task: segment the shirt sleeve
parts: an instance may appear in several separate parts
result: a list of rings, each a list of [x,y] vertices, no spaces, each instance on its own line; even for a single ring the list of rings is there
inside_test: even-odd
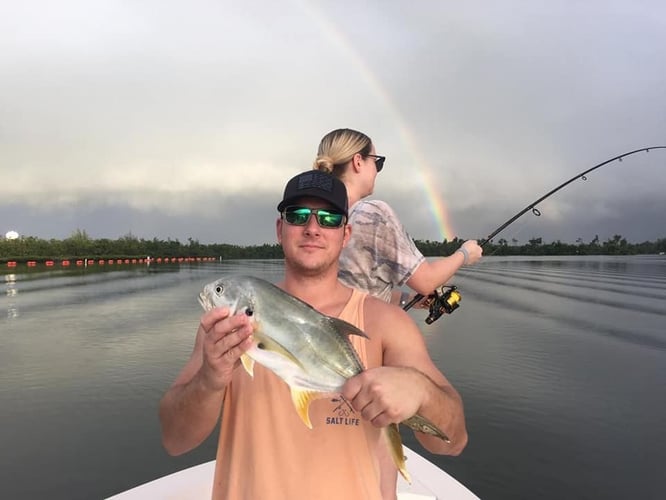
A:
[[[392,289],[403,285],[412,275],[418,266],[424,261],[424,257],[418,249],[393,210],[387,203],[379,200],[371,200],[358,202],[352,209],[350,220],[352,233],[350,241],[341,254],[340,263],[340,277],[346,283],[388,300]]]

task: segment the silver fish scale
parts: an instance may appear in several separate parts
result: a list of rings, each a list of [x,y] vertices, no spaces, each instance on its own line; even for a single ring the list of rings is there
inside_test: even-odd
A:
[[[217,307],[228,306],[234,315],[241,311],[251,311],[251,315],[259,328],[257,335],[266,335],[290,352],[313,376],[325,378],[331,385],[332,377],[341,385],[347,379],[361,372],[364,368],[356,351],[346,335],[354,331],[362,333],[352,325],[339,319],[325,316],[303,301],[290,295],[271,283],[251,276],[230,276],[206,285],[202,294],[203,300]]]

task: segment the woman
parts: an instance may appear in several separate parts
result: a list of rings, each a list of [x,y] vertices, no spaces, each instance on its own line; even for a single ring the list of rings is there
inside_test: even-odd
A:
[[[467,240],[451,256],[428,261],[418,249],[393,210],[386,202],[375,200],[361,200],[373,193],[376,176],[384,167],[385,157],[377,155],[371,139],[363,133],[350,129],[337,129],[322,137],[313,168],[329,173],[342,180],[347,188],[349,207],[349,222],[352,226],[351,239],[340,255],[339,279],[348,286],[357,288],[402,307],[407,303],[409,294],[394,290],[405,285],[425,297],[433,293],[435,289],[448,281],[461,266],[475,264],[481,258],[482,249],[475,240]],[[382,446],[378,451],[380,467],[382,497],[386,500],[396,500],[397,471],[386,447]]]
[[[383,168],[385,157],[377,155],[371,139],[363,133],[349,129],[336,129],[322,138],[313,168],[330,173],[342,180],[347,188],[350,208],[349,221],[353,228],[351,240],[340,256],[340,279],[346,284],[366,291],[387,301],[404,306],[408,295],[393,291],[406,284],[409,288],[426,297],[433,293],[435,289],[448,281],[461,266],[474,264],[481,258],[482,249],[475,240],[467,240],[451,256],[428,261],[418,249],[393,210],[386,202],[375,200],[361,200],[373,193],[376,176]]]

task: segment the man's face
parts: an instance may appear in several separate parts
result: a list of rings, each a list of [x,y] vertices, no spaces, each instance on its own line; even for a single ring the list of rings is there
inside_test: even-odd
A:
[[[285,256],[286,264],[306,275],[318,275],[334,266],[337,274],[338,259],[342,249],[347,243],[351,234],[351,227],[346,224],[340,227],[322,227],[317,220],[317,216],[313,213],[309,217],[304,225],[296,225],[288,223],[282,216],[277,220],[277,233],[278,241],[282,246]],[[310,209],[335,210],[326,202],[316,198],[303,198],[291,205]]]

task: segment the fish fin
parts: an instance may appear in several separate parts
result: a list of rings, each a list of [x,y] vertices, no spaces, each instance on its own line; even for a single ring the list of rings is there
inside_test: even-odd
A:
[[[332,324],[336,330],[346,334],[352,334],[360,336],[365,338],[369,338],[364,332],[355,326],[348,322],[339,318],[327,316],[327,318]]]
[[[387,439],[391,456],[399,472],[408,483],[411,484],[411,477],[406,467],[406,457],[405,457],[402,443],[397,423],[388,425],[390,426],[384,428],[384,433]]]
[[[241,362],[246,372],[252,377],[253,377],[253,370],[255,361],[248,355],[244,353],[240,357]]]
[[[401,422],[402,424],[406,425],[415,431],[438,437],[447,443],[451,443],[449,437],[434,424],[424,417],[417,414]]]
[[[294,406],[301,419],[308,428],[312,429],[312,424],[309,418],[309,407],[311,402],[322,397],[322,393],[320,392],[303,390],[291,388],[291,395]]]
[[[256,329],[254,335],[257,342],[257,348],[263,350],[273,352],[282,355],[295,364],[305,372],[305,368],[301,362],[287,349],[273,339],[267,336],[262,334],[260,329]]]

